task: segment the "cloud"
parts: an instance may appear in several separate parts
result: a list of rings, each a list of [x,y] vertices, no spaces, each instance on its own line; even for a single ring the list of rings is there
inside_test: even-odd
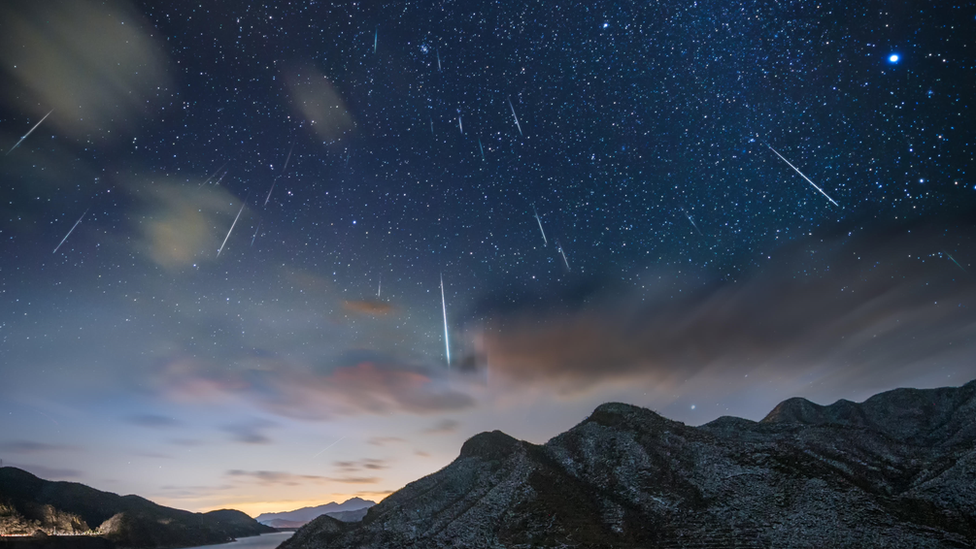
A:
[[[399,437],[373,437],[368,439],[367,443],[371,445],[378,446],[384,446],[396,444],[405,443],[406,439]]]
[[[292,107],[309,123],[320,139],[330,144],[348,135],[356,126],[344,100],[328,78],[317,69],[309,66],[291,68],[286,72],[285,83],[291,97]]]
[[[273,440],[262,432],[277,425],[276,423],[265,420],[251,420],[253,421],[242,422],[224,426],[222,430],[231,434],[235,441],[247,444],[270,444]]]
[[[355,484],[374,484],[378,483],[382,480],[377,477],[357,477],[347,476],[345,477],[329,477],[328,480],[334,482],[340,483]]]
[[[392,305],[386,302],[365,300],[348,300],[343,302],[343,306],[347,311],[374,316],[380,316],[388,314],[393,311]]]
[[[0,442],[0,451],[18,454],[31,454],[72,451],[78,451],[81,449],[75,446],[56,444],[51,444],[26,440],[13,440],[15,441]]]
[[[298,475],[286,472],[261,470],[255,471],[250,471],[234,469],[226,472],[226,476],[236,479],[241,479],[258,483],[266,486],[275,485],[296,486],[311,483],[324,483],[332,480],[325,477],[314,475]]]
[[[473,398],[437,380],[418,368],[368,362],[336,367],[326,373],[305,369],[279,361],[255,359],[249,368],[232,371],[200,360],[180,359],[161,364],[156,376],[157,386],[169,397],[180,400],[207,400],[233,395],[244,396],[269,411],[286,417],[315,420],[366,414],[386,415],[403,412],[421,414],[460,410],[474,405]]]
[[[0,18],[4,23],[4,31],[0,36],[0,65],[3,76],[6,99],[17,104],[31,104],[38,119],[53,108],[51,116],[45,123],[77,138],[84,138],[95,132],[104,137],[123,136],[127,130],[141,127],[140,120],[153,113],[151,105],[166,97],[171,84],[167,71],[168,60],[159,40],[152,35],[152,26],[129,3],[120,1],[60,0],[39,3],[22,0],[8,0],[0,4]]]
[[[337,461],[332,465],[344,473],[352,473],[364,470],[380,470],[389,468],[385,460],[379,459],[366,458],[360,461]]]
[[[8,463],[9,466],[19,468],[29,472],[40,478],[47,480],[78,479],[84,476],[83,472],[75,469],[65,468],[54,468],[33,464]]]
[[[876,387],[879,379],[891,379],[938,367],[973,369],[971,358],[976,352],[976,281],[946,256],[953,250],[972,250],[973,233],[954,228],[916,226],[897,227],[869,234],[856,231],[781,249],[736,281],[717,282],[707,287],[676,292],[672,286],[589,293],[571,310],[508,310],[492,315],[480,336],[489,359],[491,380],[513,389],[543,389],[568,395],[584,393],[608,383],[637,383],[662,388],[713,370],[729,378],[759,369],[796,379],[814,371],[839,386]]]
[[[177,427],[183,424],[180,421],[170,417],[152,414],[139,414],[137,415],[129,416],[126,420],[133,424],[145,427],[161,429]]]
[[[133,182],[126,187],[133,197],[143,202],[145,215],[140,217],[136,229],[142,235],[136,245],[156,264],[168,270],[177,270],[196,263],[216,261],[216,253],[232,224],[243,201],[223,187],[210,185],[201,187],[178,182],[154,181],[149,183]],[[239,220],[247,220],[249,213],[246,208]]]
[[[438,422],[432,426],[424,430],[423,432],[429,434],[448,434],[457,431],[460,425],[457,421],[449,419],[445,419]]]

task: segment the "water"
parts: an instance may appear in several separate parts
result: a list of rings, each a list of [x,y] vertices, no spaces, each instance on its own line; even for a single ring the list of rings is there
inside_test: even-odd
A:
[[[235,542],[213,545],[200,546],[186,549],[273,549],[293,535],[291,530],[286,532],[277,532],[265,534],[258,536],[240,538]]]

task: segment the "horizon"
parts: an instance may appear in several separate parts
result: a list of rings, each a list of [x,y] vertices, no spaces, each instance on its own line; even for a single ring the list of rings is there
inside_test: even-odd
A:
[[[237,507],[233,507],[219,506],[211,508],[191,509],[182,509],[193,512],[203,513],[220,510],[231,509],[243,512],[252,518],[256,519],[263,514],[278,514],[294,512],[309,508],[313,508],[331,504],[343,505],[354,499],[358,499],[365,502],[370,502],[374,505],[381,503],[387,496],[398,490],[394,490],[374,500],[370,498],[359,495],[354,495],[340,496],[329,501],[310,500],[305,502],[287,502],[291,506],[287,508],[280,507],[286,502],[248,502]],[[920,388],[916,387],[898,387],[879,392],[868,396],[861,400],[853,401],[856,404],[861,405],[867,400],[875,396],[899,389],[925,389],[958,388],[972,383],[976,383],[976,378],[956,386],[947,386]],[[785,402],[797,398],[802,398],[811,402],[815,405],[824,407],[828,407],[843,401],[852,402],[847,399],[840,398],[831,402],[823,403],[812,401],[803,397],[788,397],[769,410],[766,415],[772,412],[776,407]],[[2,459],[0,459],[0,468],[5,467],[17,468],[33,474],[28,470],[16,465],[4,464]],[[692,427],[699,427],[722,417],[730,417],[728,416],[719,416],[696,425],[689,425]],[[573,426],[578,425],[585,421],[592,414],[588,414]],[[494,431],[493,429],[492,429],[473,434],[469,439],[477,435]],[[54,481],[60,481],[63,479],[53,479],[45,478],[36,474],[34,475],[45,480]],[[541,445],[563,433],[562,432],[554,434]],[[136,495],[142,497],[140,494],[119,493],[120,496],[131,495]],[[753,421],[761,421],[765,416],[759,419],[741,418]],[[610,404],[617,403],[614,401],[608,401],[599,405]],[[272,505],[278,505],[277,510],[269,510]],[[449,465],[452,461],[443,465],[438,471]],[[98,486],[89,486],[98,490]],[[162,505],[162,503],[154,501],[154,503]],[[628,405],[634,405],[629,403],[621,403]],[[420,479],[419,478],[411,480],[410,482]],[[655,410],[649,410],[655,413]],[[457,450],[460,451],[460,445]],[[68,480],[67,482],[76,482]],[[668,419],[673,419],[662,416]],[[646,407],[640,407],[646,409]]]
[[[43,478],[71,481],[192,511],[232,508],[256,514],[358,496],[375,501],[451,463],[467,438],[492,429],[538,445],[573,427],[604,402],[626,402],[693,426],[727,415],[758,421],[786,398],[858,402],[892,388],[961,386],[976,376],[976,175],[973,171],[971,68],[976,62],[957,8],[932,3],[910,11],[844,3],[786,4],[765,0],[741,9],[673,2],[611,6],[524,4],[305,2],[213,6],[143,0],[9,0],[0,4],[0,184],[0,457]]]

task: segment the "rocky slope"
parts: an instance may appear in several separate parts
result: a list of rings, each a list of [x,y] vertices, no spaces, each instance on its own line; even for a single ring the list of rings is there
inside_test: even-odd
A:
[[[822,407],[800,398],[783,402],[761,422],[725,417],[697,428],[671,421],[648,410],[624,404],[603,404],[580,424],[543,445],[534,445],[497,432],[478,434],[463,445],[459,457],[444,469],[410,484],[370,509],[361,523],[347,524],[323,515],[298,531],[281,549],[408,547],[418,549],[446,547],[495,548],[563,547],[611,548],[808,547],[901,547],[962,548],[976,545],[976,380],[962,387],[927,390],[899,389],[874,396],[861,404],[844,401]]]
[[[258,523],[243,513],[233,510],[220,510],[202,514],[164,507],[134,495],[122,496],[97,490],[79,483],[46,481],[18,468],[0,467],[0,535],[28,535],[39,531],[49,535],[72,536],[86,533],[96,535],[120,547],[146,548],[167,547],[182,547],[219,543],[238,537],[251,536],[275,530]]]

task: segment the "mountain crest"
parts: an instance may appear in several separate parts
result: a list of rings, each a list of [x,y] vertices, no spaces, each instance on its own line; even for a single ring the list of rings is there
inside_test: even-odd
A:
[[[694,428],[635,406],[619,403],[602,404],[582,423],[538,446],[517,440],[499,431],[481,433],[464,442],[459,458],[441,470],[405,486],[374,506],[362,522],[341,524],[325,517],[305,527],[281,545],[282,549],[377,549],[385,547],[494,549],[524,547],[611,547],[630,549],[653,547],[828,547],[852,549],[869,546],[951,548],[976,546],[976,541],[976,382],[957,388],[889,391],[859,404],[843,400],[825,407],[800,398],[784,401],[760,423],[729,417]]]
[[[472,457],[479,457],[486,460],[494,460],[503,459],[511,455],[518,448],[521,443],[520,441],[498,430],[488,432],[483,432],[468,439],[462,446],[460,452],[459,457],[463,458]]]

